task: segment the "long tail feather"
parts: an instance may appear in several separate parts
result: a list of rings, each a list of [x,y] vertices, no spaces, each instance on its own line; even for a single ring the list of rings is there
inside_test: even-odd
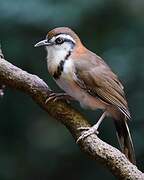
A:
[[[135,155],[134,147],[133,144],[131,136],[127,122],[127,120],[125,117],[124,119],[118,120],[114,120],[117,133],[117,137],[122,151],[130,161],[134,164],[136,164]]]

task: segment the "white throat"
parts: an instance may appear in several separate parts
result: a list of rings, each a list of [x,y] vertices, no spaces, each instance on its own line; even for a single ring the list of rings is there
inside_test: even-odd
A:
[[[47,51],[47,64],[49,73],[53,75],[62,60],[65,60],[66,56],[68,55],[71,50],[71,48],[68,43],[66,43],[62,45],[64,46],[62,47],[56,46],[52,46],[46,47]]]

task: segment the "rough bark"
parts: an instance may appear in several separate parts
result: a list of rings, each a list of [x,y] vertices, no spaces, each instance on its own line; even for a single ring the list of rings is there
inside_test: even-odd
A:
[[[75,140],[80,136],[81,132],[78,128],[81,127],[90,127],[90,125],[86,119],[76,110],[69,105],[62,101],[57,101],[55,102],[51,101],[46,104],[45,102],[47,98],[50,94],[52,92],[46,83],[41,79],[37,76],[29,73],[13,65],[5,60],[0,49],[0,84],[8,86],[8,87],[16,89],[21,91],[32,97],[34,101],[38,104],[50,115],[58,120],[68,128]],[[125,155],[115,148],[99,139],[97,135],[93,134],[81,141],[78,145],[80,146],[81,150],[88,154],[92,158],[96,160],[97,162],[101,163],[107,167],[117,179],[141,180],[144,179],[144,175],[136,166],[129,162]]]

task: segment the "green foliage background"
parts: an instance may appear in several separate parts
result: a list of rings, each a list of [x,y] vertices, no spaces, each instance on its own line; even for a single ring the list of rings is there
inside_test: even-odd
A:
[[[144,143],[143,139],[144,119],[144,51],[144,0],[70,0],[0,0],[0,38],[5,58],[9,60],[10,62],[31,73],[36,74],[46,81],[55,91],[59,91],[52,79],[47,72],[45,57],[47,53],[41,48],[35,50],[34,44],[45,37],[47,31],[59,26],[69,26],[77,32],[86,46],[93,51],[104,58],[105,60],[119,76],[125,86],[125,90],[133,120],[129,123],[133,138],[135,147],[138,167],[142,170],[144,161]],[[7,88],[4,96],[0,101],[0,180],[28,180],[67,179],[71,180],[78,179],[82,180],[99,179],[115,179],[108,170],[91,159],[81,152],[68,131],[58,122],[50,117],[36,104],[27,96],[20,92]],[[100,138],[117,147],[118,146],[112,121],[109,119],[104,121],[100,129]],[[101,113],[82,110],[77,102],[72,105],[88,117],[93,124]]]

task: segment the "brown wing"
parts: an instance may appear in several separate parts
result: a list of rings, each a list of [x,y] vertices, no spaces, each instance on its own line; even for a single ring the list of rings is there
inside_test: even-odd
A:
[[[76,61],[74,62],[75,66],[75,82],[88,93],[92,96],[95,97],[99,98],[106,103],[112,107],[113,106],[114,106],[114,110],[120,110],[124,116],[125,117],[118,117],[121,119],[115,119],[116,132],[122,151],[131,162],[135,164],[136,163],[135,159],[135,155],[132,141],[131,137],[127,123],[127,119],[130,119],[130,114],[128,110],[128,106],[125,97],[122,84],[120,82],[117,77],[103,60],[95,54],[85,49],[86,50],[82,52],[84,53],[79,53],[79,56],[75,57]]]
[[[91,95],[95,97],[98,97],[102,100],[109,104],[114,106],[120,110],[129,120],[130,116],[130,113],[129,113],[127,104],[124,93],[122,84],[120,82],[117,77],[111,70],[108,66],[109,65],[105,64],[103,60],[96,56],[96,61],[98,61],[97,63],[93,63],[93,66],[90,65],[91,63],[85,60],[83,62],[75,62],[77,63],[75,67],[76,67],[75,71],[76,75],[75,81],[79,86],[85,90]]]

